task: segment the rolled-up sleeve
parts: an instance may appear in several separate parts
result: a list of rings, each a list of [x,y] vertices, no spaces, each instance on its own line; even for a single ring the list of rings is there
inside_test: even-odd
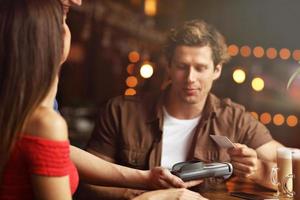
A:
[[[91,137],[88,142],[86,149],[88,150],[92,150],[103,156],[111,158],[112,160],[116,160],[115,159],[117,148],[117,137],[119,130],[119,122],[117,112],[118,112],[117,107],[118,106],[114,105],[113,101],[109,101],[105,106],[100,109],[99,115],[96,121],[96,124],[91,136]]]

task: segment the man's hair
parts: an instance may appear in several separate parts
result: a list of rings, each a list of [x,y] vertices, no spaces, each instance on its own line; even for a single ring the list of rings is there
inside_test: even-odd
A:
[[[0,184],[4,166],[8,159],[16,141],[21,135],[25,121],[47,95],[59,71],[62,58],[63,48],[63,10],[60,0],[0,0],[0,39],[1,43],[0,48]]]
[[[229,61],[230,57],[227,51],[227,46],[224,38],[222,34],[215,28],[211,25],[208,24],[202,20],[194,20],[183,23],[183,25],[175,29],[171,29],[167,40],[166,45],[164,50],[169,62],[171,62],[175,50],[177,46],[183,45],[190,46],[200,46],[198,47],[209,46],[212,50],[212,58],[215,65],[225,63]]]

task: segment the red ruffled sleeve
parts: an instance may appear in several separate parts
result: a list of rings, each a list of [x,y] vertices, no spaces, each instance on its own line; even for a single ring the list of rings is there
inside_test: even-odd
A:
[[[40,175],[49,176],[62,176],[69,175],[70,166],[71,162],[70,157],[70,149],[68,141],[57,141],[49,140],[31,136],[23,136],[21,144],[23,152],[22,153],[28,165],[29,173]]]
[[[33,136],[25,135],[18,141],[4,170],[3,180],[0,185],[0,199],[29,200],[34,199],[33,189],[31,182],[31,175],[34,174],[44,176],[53,177],[68,176],[69,178],[70,188],[73,195],[78,185],[79,179],[77,170],[70,158],[70,149],[68,141],[55,141]]]

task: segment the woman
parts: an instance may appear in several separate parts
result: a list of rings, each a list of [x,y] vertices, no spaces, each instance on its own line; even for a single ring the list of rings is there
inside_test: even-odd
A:
[[[95,184],[121,186],[148,189],[175,187],[185,187],[196,183],[185,184],[178,178],[171,175],[168,171],[161,168],[156,168],[150,171],[141,171],[119,166],[109,163],[75,147],[69,147],[67,127],[65,120],[58,114],[52,108],[56,92],[60,67],[69,52],[70,42],[70,32],[64,21],[62,5],[59,0],[0,0],[0,123],[0,199],[45,199],[49,200],[72,199],[71,195],[75,192],[78,182],[78,170],[80,177],[85,181]],[[156,191],[142,194],[138,199],[148,199],[156,195]],[[175,192],[187,193],[186,189],[179,189]],[[170,190],[165,190],[165,194],[176,191]]]

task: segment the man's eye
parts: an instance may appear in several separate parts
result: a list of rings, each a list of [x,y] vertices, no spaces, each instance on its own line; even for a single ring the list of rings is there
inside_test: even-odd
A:
[[[200,72],[204,71],[208,68],[205,66],[198,66],[200,67],[196,67],[195,69]]]
[[[203,67],[198,67],[200,68],[196,68],[196,71],[201,72],[205,70]]]

